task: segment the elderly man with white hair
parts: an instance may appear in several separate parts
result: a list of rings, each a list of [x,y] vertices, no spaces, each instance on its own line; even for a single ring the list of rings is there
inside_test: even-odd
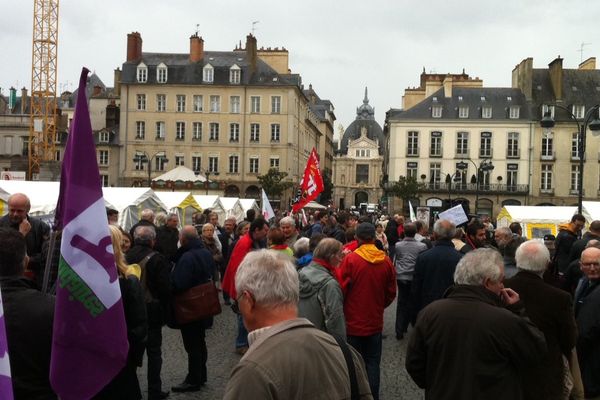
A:
[[[297,317],[297,307],[299,299],[299,283],[298,274],[291,260],[272,250],[260,250],[248,254],[236,272],[235,283],[238,296],[237,303],[248,331],[249,349],[232,372],[224,394],[224,400],[248,398],[263,399],[372,399],[363,362],[357,352],[346,344],[343,339],[337,340],[330,335],[318,329],[306,319]],[[354,388],[356,397],[350,397]]]
[[[292,249],[299,236],[298,232],[296,228],[296,223],[293,217],[289,216],[286,216],[279,221],[279,225],[284,235],[285,239],[285,243]]]
[[[545,283],[542,277],[550,261],[549,251],[542,241],[533,239],[525,242],[518,247],[515,254],[516,263],[518,271],[514,277],[505,280],[504,285],[518,292],[526,314],[532,321],[544,334],[547,343],[548,351],[544,355],[542,364],[538,367],[524,371],[523,382],[523,398],[527,400],[541,399],[556,400],[565,398],[563,381],[564,373],[564,367],[563,356],[569,357],[576,345],[577,331],[571,297],[568,293]]]
[[[512,313],[503,305],[515,305],[519,300],[519,296],[514,290],[503,287],[504,269],[502,260],[498,252],[492,249],[476,249],[465,255],[458,264],[454,276],[455,285],[448,290],[444,299],[433,302],[421,311],[407,348],[406,369],[418,386],[425,389],[425,399],[497,400],[522,399],[521,377],[526,370],[538,367],[546,351],[544,335],[526,318],[522,317],[519,309]]]

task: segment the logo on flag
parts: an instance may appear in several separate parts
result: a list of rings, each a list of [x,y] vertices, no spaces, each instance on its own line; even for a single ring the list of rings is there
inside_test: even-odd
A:
[[[305,206],[309,202],[317,198],[320,193],[324,190],[324,185],[319,162],[318,155],[315,149],[313,148],[307,162],[307,165],[296,196],[292,208],[293,212],[297,212]]]

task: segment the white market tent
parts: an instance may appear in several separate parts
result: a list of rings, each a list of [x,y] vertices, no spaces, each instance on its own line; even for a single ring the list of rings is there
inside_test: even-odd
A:
[[[507,227],[513,222],[519,222],[522,226],[524,235],[531,239],[534,238],[542,238],[547,234],[557,235],[558,231],[558,225],[569,222],[574,214],[577,213],[577,207],[573,206],[504,206],[497,217],[497,227]]]
[[[595,220],[600,220],[600,202],[584,201],[582,203],[582,213],[585,217],[588,224]]]
[[[254,209],[258,215],[259,214],[261,210],[257,202],[255,199],[241,199],[240,197],[239,201],[244,213],[244,216],[249,209]]]
[[[224,212],[223,214],[223,218],[221,218],[221,213],[219,216],[219,222],[222,226],[226,218],[235,217],[237,222],[239,222],[243,220],[245,216],[245,212],[238,198],[234,197],[219,197],[218,200],[219,203]]]
[[[193,224],[192,216],[196,212],[201,212],[202,208],[196,201],[190,192],[162,192],[156,191],[154,192],[157,196],[165,205],[169,211],[178,214],[180,223],[180,226]]]
[[[302,208],[318,209],[323,210],[323,209],[327,209],[327,207],[320,204],[315,201],[312,201],[308,203]]]
[[[163,181],[170,181],[177,182],[175,181],[188,182],[205,182],[206,178],[201,175],[196,175],[194,171],[184,166],[177,166],[177,167],[151,180],[154,182]]]
[[[120,187],[104,187],[103,190],[104,199],[107,206],[119,211],[119,225],[127,231],[136,223],[139,221],[141,212],[145,209],[151,209],[157,212],[167,212],[168,208],[150,188]]]
[[[207,209],[208,208],[212,210],[216,208],[220,208],[220,204],[219,206],[218,201],[219,196],[217,195],[193,195],[193,197],[203,210]]]
[[[18,193],[23,193],[29,197],[31,204],[30,215],[40,217],[48,217],[54,214],[59,194],[60,182],[50,181],[27,181],[5,180],[0,180],[0,215],[4,215],[8,212],[7,205],[8,198],[13,194]]]

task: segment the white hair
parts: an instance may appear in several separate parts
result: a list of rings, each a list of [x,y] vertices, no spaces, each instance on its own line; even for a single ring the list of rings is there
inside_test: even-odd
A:
[[[256,303],[264,307],[274,308],[291,305],[296,306],[299,300],[299,281],[298,274],[290,258],[277,251],[264,249],[262,250],[254,251],[247,254],[237,270],[235,278],[235,285],[237,293],[241,294],[244,290],[250,292],[255,299]]]
[[[444,240],[450,240],[454,237],[456,232],[456,228],[455,224],[448,220],[440,219],[434,223],[434,233],[436,234],[436,238]]]
[[[294,218],[290,216],[285,216],[287,217],[283,217],[279,222],[280,227],[281,226],[283,225],[290,226],[294,226],[295,228],[295,222]]]
[[[141,219],[146,220],[152,222],[154,222],[154,211],[151,209],[144,209],[141,213]]]
[[[532,239],[521,244],[517,249],[515,255],[516,264],[519,269],[538,273],[545,271],[550,261],[550,252],[542,241],[536,239]]]
[[[293,245],[294,254],[301,254],[303,255],[309,252],[310,248],[310,239],[305,237],[300,237]]]
[[[501,279],[503,263],[501,256],[496,250],[484,248],[480,248],[469,252],[459,261],[454,274],[454,280],[456,284],[482,286],[485,280],[489,279],[493,282],[497,282]]]

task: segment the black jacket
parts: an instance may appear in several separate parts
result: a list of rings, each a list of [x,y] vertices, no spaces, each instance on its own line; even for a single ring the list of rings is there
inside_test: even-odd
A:
[[[154,249],[164,255],[168,261],[173,261],[178,249],[179,231],[175,228],[171,228],[164,225],[156,228],[156,240],[155,244]]]
[[[576,291],[575,302],[575,313],[579,334],[577,345],[577,351],[586,398],[600,396],[600,286],[600,282],[590,282],[587,278],[583,278],[580,283]]]
[[[0,278],[2,293],[10,365],[15,399],[40,400],[57,399],[49,383],[50,360],[52,341],[55,296],[43,294],[35,288],[34,283],[24,278]]]
[[[570,261],[570,255],[571,249],[573,245],[577,239],[577,235],[569,230],[565,229],[561,229],[557,235],[555,241],[555,254],[554,258],[559,272],[564,273],[566,270]]]
[[[344,228],[341,224],[336,224],[331,230],[328,235],[328,236],[337,240],[343,244],[347,243],[346,242],[346,234]]]

